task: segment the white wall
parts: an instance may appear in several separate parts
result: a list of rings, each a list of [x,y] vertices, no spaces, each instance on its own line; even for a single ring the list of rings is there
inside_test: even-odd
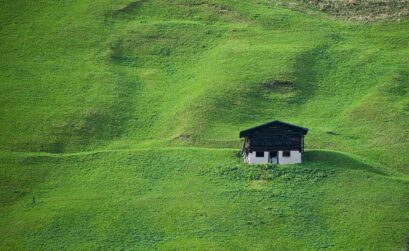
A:
[[[268,152],[264,152],[264,157],[256,157],[256,151],[252,151],[254,152],[250,152],[247,157],[248,159],[248,163],[251,164],[259,164],[268,163]]]
[[[278,153],[279,159],[279,164],[293,164],[302,163],[302,156],[301,152],[296,150],[297,151],[291,151],[291,156],[289,157],[284,157],[283,155],[283,151],[279,151]]]
[[[302,155],[300,151],[296,150],[295,151],[291,151],[291,156],[289,157],[284,157],[283,155],[283,151],[278,151],[279,163],[280,164],[293,164],[302,163]],[[254,152],[249,153],[244,161],[250,164],[263,164],[268,163],[269,157],[269,152],[267,151],[264,152],[264,157],[256,157],[256,151],[252,151]]]

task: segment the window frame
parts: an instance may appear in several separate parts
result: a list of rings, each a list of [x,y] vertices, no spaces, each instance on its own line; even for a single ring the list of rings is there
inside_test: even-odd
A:
[[[265,152],[263,151],[256,151],[255,157],[260,158],[264,158],[265,154]]]
[[[291,151],[283,151],[282,154],[283,157],[287,158],[291,157]]]

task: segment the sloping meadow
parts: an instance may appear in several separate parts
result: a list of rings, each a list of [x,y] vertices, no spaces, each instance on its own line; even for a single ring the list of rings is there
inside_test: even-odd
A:
[[[121,3],[55,3],[43,9],[40,2],[16,8],[13,3],[6,3],[2,17],[2,67],[1,146],[2,150],[63,153],[102,148],[133,148],[141,143],[222,147],[240,147],[238,131],[276,118],[312,128],[306,142],[308,148],[325,148],[360,154],[407,174],[408,131],[407,76],[407,63],[408,43],[407,20],[401,22],[364,24],[329,19],[318,12],[303,12],[291,10],[268,1],[252,2],[208,1],[210,2],[175,1],[125,1]],[[39,10],[34,20],[26,18],[32,10]]]
[[[409,232],[408,197],[409,126],[408,67],[409,41],[408,20],[362,23],[335,19],[304,4],[297,6],[269,1],[231,1],[141,0],[137,1],[52,1],[28,2],[5,1],[0,11],[0,197],[0,249],[143,249],[212,249],[307,250],[328,249],[397,250],[407,248]],[[306,139],[306,149],[322,149],[306,152],[305,164],[292,166],[248,166],[241,163],[239,130],[277,119],[301,125],[310,129]]]
[[[259,249],[263,250],[280,249],[314,250],[323,248],[336,249],[360,248],[364,249],[393,250],[404,246],[409,218],[408,207],[408,181],[390,176],[371,166],[339,153],[315,151],[306,153],[306,164],[291,166],[249,166],[242,164],[235,150],[219,150],[195,148],[170,148],[133,151],[87,153],[62,156],[48,155],[38,157],[22,154],[2,158],[2,163],[7,163],[7,168],[1,167],[1,178],[8,183],[2,183],[1,240],[2,249],[49,249],[88,250],[117,248],[122,249],[184,249],[194,247],[201,250]],[[29,177],[23,177],[22,173],[30,173]]]

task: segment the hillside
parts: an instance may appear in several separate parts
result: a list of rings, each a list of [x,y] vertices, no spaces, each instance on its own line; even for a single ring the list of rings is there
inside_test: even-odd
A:
[[[406,16],[407,3],[378,10],[382,18],[372,18],[374,5],[337,5],[339,15],[334,13],[335,7],[320,10],[319,4],[325,2],[252,0],[244,1],[211,0],[207,1],[174,0],[104,1],[75,1],[3,1],[0,10],[0,114],[0,249],[122,249],[185,249],[193,246],[201,250],[215,249],[304,250],[401,250],[409,247],[409,90],[409,20]],[[245,166],[237,153],[241,146],[238,131],[274,119],[278,119],[308,127],[306,164],[294,166]],[[343,13],[358,8],[353,14],[370,16],[373,22],[362,22]],[[402,12],[398,19],[390,14],[391,9]]]

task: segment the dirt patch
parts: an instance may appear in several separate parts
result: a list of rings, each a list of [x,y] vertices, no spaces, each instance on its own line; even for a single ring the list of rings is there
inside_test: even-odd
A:
[[[204,1],[198,1],[200,2],[195,2],[189,3],[179,4],[179,6],[184,7],[203,7],[211,9],[215,12],[218,13],[226,13],[232,11],[231,9],[221,4],[217,3],[208,3]]]
[[[294,0],[289,3],[282,1],[278,2],[283,5],[287,5],[292,8],[298,8],[302,9],[302,6],[311,6],[332,15],[352,20],[365,21],[371,21],[385,19],[389,19],[398,20],[409,15],[409,0]]]
[[[191,139],[192,135],[188,133],[183,133],[174,138],[176,140],[187,140]]]
[[[262,88],[264,91],[273,92],[283,93],[290,92],[294,90],[295,90],[295,83],[291,81],[285,80],[274,80],[262,84]]]

